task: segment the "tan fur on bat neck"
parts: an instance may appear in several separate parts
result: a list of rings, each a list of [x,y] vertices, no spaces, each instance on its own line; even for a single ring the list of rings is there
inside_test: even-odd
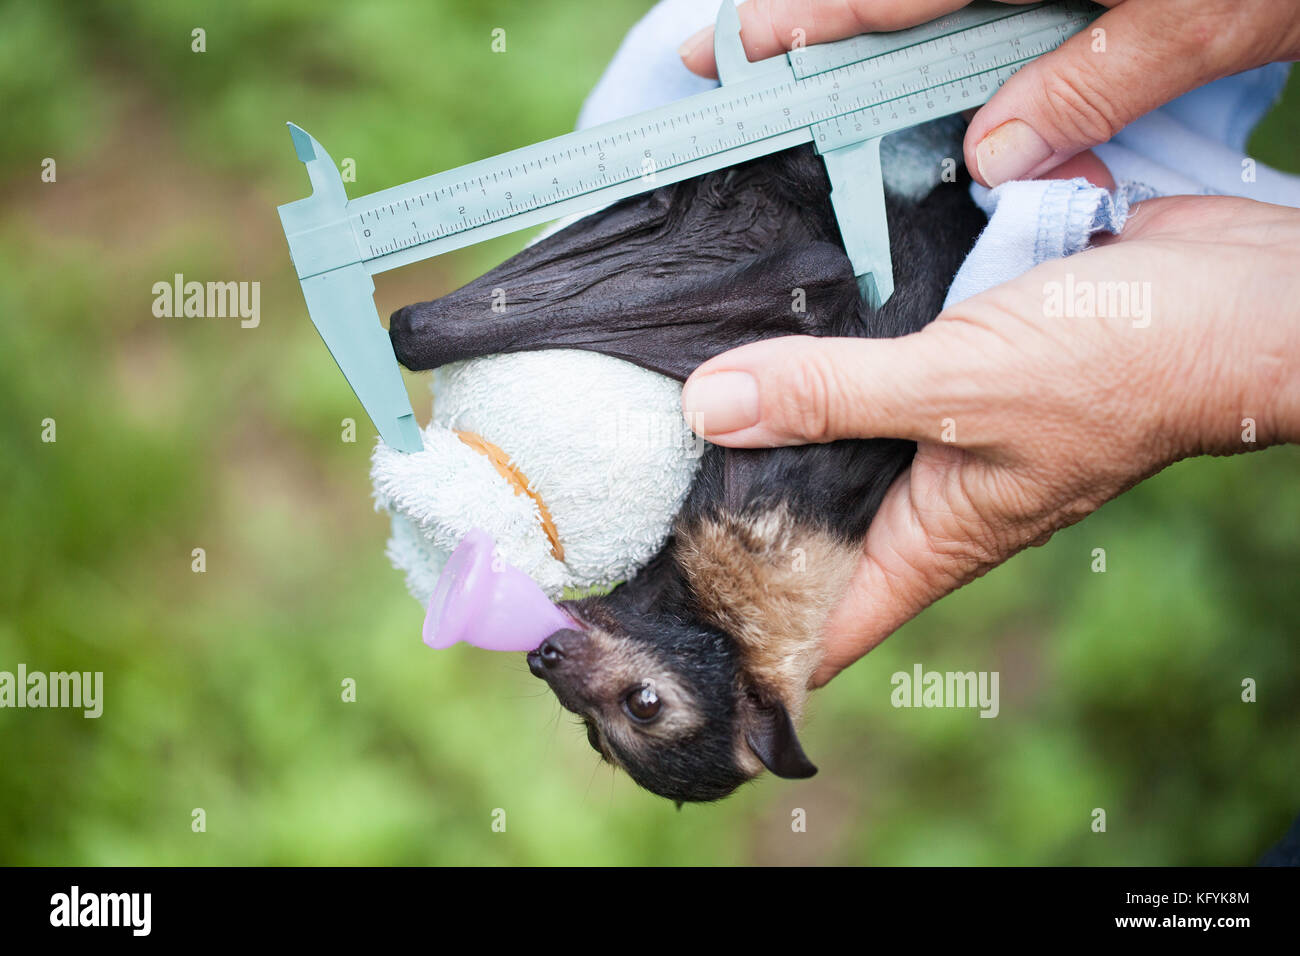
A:
[[[798,525],[783,505],[756,515],[722,515],[677,530],[676,557],[689,582],[700,611],[707,621],[734,638],[740,648],[746,674],[762,692],[778,695],[797,724],[802,714],[810,680],[822,659],[821,634],[829,613],[845,591],[857,558],[857,549],[823,530]]]

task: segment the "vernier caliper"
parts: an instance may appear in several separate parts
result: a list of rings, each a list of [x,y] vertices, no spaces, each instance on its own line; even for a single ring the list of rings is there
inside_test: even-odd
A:
[[[373,299],[372,275],[811,141],[824,160],[832,188],[831,201],[845,248],[866,301],[878,307],[893,294],[893,277],[880,162],[880,140],[888,134],[983,104],[1021,65],[1053,49],[1089,24],[1102,10],[1086,0],[1062,0],[1020,7],[982,1],[915,28],[805,47],[758,62],[748,62],[741,42],[739,18],[732,0],[723,0],[716,22],[715,52],[721,87],[652,110],[561,136],[349,201],[339,171],[322,146],[300,127],[288,124],[298,157],[307,167],[313,195],[278,208],[311,318],[386,444],[408,453],[422,450],[421,437],[387,333],[380,324]]]

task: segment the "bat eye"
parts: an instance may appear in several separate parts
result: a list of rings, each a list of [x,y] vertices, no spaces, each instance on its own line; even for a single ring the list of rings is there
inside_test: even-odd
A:
[[[624,699],[624,706],[630,716],[639,721],[644,722],[651,721],[659,715],[661,708],[661,701],[652,687],[648,686],[642,686],[631,691]]]

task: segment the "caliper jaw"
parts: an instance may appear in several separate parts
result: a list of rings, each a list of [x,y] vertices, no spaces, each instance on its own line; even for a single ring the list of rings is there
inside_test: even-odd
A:
[[[314,191],[310,197],[278,207],[311,320],[386,444],[404,452],[420,452],[423,447],[420,432],[388,334],[382,326],[373,300],[374,283],[364,264],[348,220],[346,193],[336,165],[321,145],[305,131],[290,122],[290,133],[299,159],[305,164]]]
[[[865,302],[874,309],[879,309],[892,295],[894,288],[890,241],[885,206],[884,183],[880,157],[881,138],[871,138],[821,154],[832,186],[830,196],[843,243]]]

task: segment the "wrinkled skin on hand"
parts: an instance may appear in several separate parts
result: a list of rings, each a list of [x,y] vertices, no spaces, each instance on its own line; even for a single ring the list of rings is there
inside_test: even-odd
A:
[[[813,682],[821,685],[935,600],[1090,513],[1126,489],[1181,458],[1201,454],[1229,454],[1300,440],[1300,211],[1231,198],[1179,197],[1140,203],[1123,233],[1069,259],[1052,262],[947,310],[918,333],[887,341],[833,342],[796,339],[761,342],[717,357],[696,371],[683,396],[690,411],[696,381],[719,372],[744,371],[757,380],[760,399],[756,424],[708,439],[727,446],[760,447],[854,436],[895,436],[919,442],[913,462],[886,494],[867,535],[853,585],[826,627],[827,658]],[[1149,313],[1095,316],[1053,314],[1052,294],[1068,287],[1101,290],[1118,281],[1149,290]],[[1244,418],[1254,421],[1254,442],[1243,441]]]

